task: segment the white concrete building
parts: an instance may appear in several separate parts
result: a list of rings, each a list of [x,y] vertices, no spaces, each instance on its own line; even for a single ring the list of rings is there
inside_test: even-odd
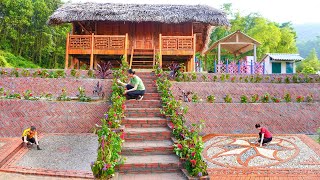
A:
[[[289,74],[296,73],[296,62],[303,60],[303,58],[298,54],[293,54],[273,53],[268,53],[263,57],[261,62],[265,64],[264,73],[267,74]]]

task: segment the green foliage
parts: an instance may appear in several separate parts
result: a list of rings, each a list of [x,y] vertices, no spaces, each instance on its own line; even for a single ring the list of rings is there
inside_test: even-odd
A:
[[[247,103],[248,101],[248,97],[246,95],[242,95],[240,98],[241,103]]]
[[[4,56],[0,55],[0,67],[7,67],[7,68],[12,66],[6,61],[6,60]]]
[[[198,97],[197,93],[193,93],[192,98],[192,102],[199,102],[199,95]]]
[[[271,100],[275,103],[280,103],[281,101],[281,99],[276,97],[272,97]]]
[[[317,131],[318,137],[318,143],[320,143],[320,129],[319,127]]]
[[[307,102],[310,102],[308,103],[313,102],[313,95],[308,95],[306,98]]]
[[[82,102],[87,102],[91,101],[91,98],[87,96],[86,97],[85,89],[81,87],[78,88],[79,93],[78,98],[79,96],[79,101]]]
[[[122,58],[122,65],[120,69],[113,72],[113,76],[112,91],[111,97],[112,105],[108,111],[103,119],[101,119],[102,123],[102,127],[97,131],[99,144],[98,151],[98,155],[96,161],[91,163],[91,169],[95,178],[100,179],[111,179],[114,175],[115,171],[115,167],[118,165],[123,164],[124,160],[120,155],[122,143],[124,142],[124,134],[121,132],[110,128],[119,128],[121,124],[121,120],[124,116],[124,112],[125,106],[124,104],[126,99],[123,94],[124,90],[123,86],[118,86],[117,79],[121,79],[122,80],[126,79],[126,73],[128,69],[128,65],[126,62],[125,58]]]
[[[1,66],[1,59],[4,59],[3,63],[4,62],[8,63],[7,64],[6,68],[7,67],[24,68],[39,68],[39,66],[35,64],[31,61],[24,58],[20,56],[16,56],[13,54],[5,51],[1,51],[0,49],[0,68]]]
[[[215,99],[216,99],[214,95],[211,95],[207,96],[207,102],[212,103],[214,103]]]
[[[0,48],[15,55],[21,59],[29,59],[33,62],[19,62],[15,63],[15,61],[10,62],[7,58],[8,63],[12,65],[12,67],[21,67],[36,68],[40,66],[48,68],[60,68],[64,63],[65,53],[66,33],[70,31],[71,27],[70,25],[53,26],[48,26],[46,22],[51,14],[62,4],[62,0],[2,0],[0,3],[1,14],[0,15],[0,25],[1,23],[0,32]],[[29,67],[31,63],[36,67]]]
[[[38,100],[39,98],[33,96],[32,91],[30,90],[26,90],[23,94],[24,99],[27,100]]]
[[[223,98],[225,102],[226,103],[232,103],[232,98],[230,94],[228,94]]]
[[[259,95],[257,94],[255,94],[251,96],[251,103],[255,103],[259,101]]]
[[[287,102],[291,102],[291,95],[288,93],[286,93],[284,97],[284,100]]]
[[[296,98],[296,102],[300,103],[304,101],[304,97],[302,96],[297,96]]]
[[[258,59],[261,59],[263,55],[270,52],[289,53],[297,53],[296,42],[296,33],[291,23],[287,23],[279,24],[275,22],[270,21],[260,15],[256,13],[250,13],[249,15],[243,16],[238,12],[233,12],[231,4],[224,4],[223,8],[229,14],[230,18],[231,28],[227,30],[223,27],[219,27],[215,29],[211,35],[211,43],[212,43],[230,34],[235,31],[240,30],[246,34],[250,36],[260,42],[261,44],[257,50]],[[230,54],[222,57],[222,59],[234,59],[234,56]],[[235,58],[239,59],[242,57],[252,53],[251,51]],[[215,49],[211,52],[216,53],[218,49]],[[222,54],[227,52],[222,48]]]
[[[70,101],[71,99],[71,98],[67,96],[67,93],[65,88],[62,89],[62,94],[59,96],[57,98],[58,101]]]
[[[309,54],[306,58],[306,59],[298,63],[296,69],[297,72],[301,72],[305,74],[314,74],[319,71],[320,71],[320,61],[317,56],[317,53],[315,49],[312,49]]]
[[[270,100],[270,94],[268,93],[266,93],[261,97],[261,101],[264,103],[268,103]]]

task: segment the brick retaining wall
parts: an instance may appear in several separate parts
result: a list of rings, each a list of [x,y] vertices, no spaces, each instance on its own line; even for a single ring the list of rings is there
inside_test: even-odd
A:
[[[93,103],[69,102],[59,102],[39,101],[17,100],[0,100],[0,137],[8,137],[21,136],[22,130],[32,125],[35,125],[40,133],[88,133],[94,126],[96,122],[100,124],[100,120],[105,112],[107,112],[109,105],[105,103]]]
[[[320,103],[284,103],[276,104],[270,103],[264,104],[260,103],[252,104],[246,104],[234,103],[230,104],[224,103],[218,103],[214,104],[206,103],[182,103],[189,108],[188,112],[186,116],[188,124],[195,123],[202,119],[205,120],[206,124],[203,130],[203,134],[206,135],[215,133],[222,134],[235,134],[242,133],[247,134],[258,133],[254,126],[256,123],[260,123],[268,128],[272,133],[277,134],[303,133],[308,134],[315,134],[320,125]]]
[[[104,79],[87,79],[65,78],[52,78],[54,79],[46,78],[20,77],[0,77],[0,87],[2,87],[6,90],[17,92],[21,94],[27,90],[31,90],[34,96],[38,96],[43,93],[50,93],[54,96],[58,96],[62,94],[61,89],[65,88],[68,96],[75,96],[80,93],[78,93],[78,87],[85,87],[87,96],[92,96],[92,92],[95,85],[99,82],[103,85],[103,90],[106,95],[110,95],[111,87],[112,80]]]
[[[206,97],[209,95],[214,95],[216,98],[216,102],[224,102],[223,98],[226,94],[230,94],[233,99],[233,102],[240,102],[240,95],[247,95],[250,101],[252,94],[257,94],[261,97],[263,94],[268,93],[272,96],[275,96],[282,99],[286,93],[290,93],[293,101],[295,101],[296,96],[303,96],[305,97],[312,94],[315,101],[320,101],[320,83],[289,84],[264,83],[247,83],[215,82],[175,82],[171,88],[176,98],[180,95],[182,95],[181,91],[177,88],[180,88],[185,91],[192,91],[198,94],[199,97],[206,101]],[[191,94],[189,97],[191,98]]]

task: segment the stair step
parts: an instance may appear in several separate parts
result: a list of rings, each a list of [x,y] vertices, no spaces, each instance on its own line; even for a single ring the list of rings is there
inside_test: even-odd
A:
[[[139,173],[139,174],[144,173],[148,173],[169,172],[178,172],[181,167],[178,156],[174,155],[156,155],[136,156],[125,156],[126,160],[124,164],[119,166],[119,172],[127,174],[128,173]]]
[[[126,128],[136,128],[153,127],[166,127],[167,125],[167,120],[163,118],[152,117],[146,118],[142,118],[138,117],[136,118],[126,118],[122,120],[122,124],[125,125]]]
[[[138,55],[134,55],[133,58],[132,64],[133,63],[136,61],[133,59],[152,59],[152,60],[146,61],[142,61],[145,62],[153,62],[153,60],[154,57],[152,56],[145,56],[147,55],[142,56]],[[141,61],[139,60],[139,62],[143,62]]]
[[[146,89],[146,92],[148,93],[145,93],[142,101],[147,100],[160,100],[160,95],[158,93],[154,93],[154,91],[152,92],[151,90],[150,94],[148,89]]]
[[[128,117],[163,117],[163,116],[160,112],[160,108],[126,108],[125,112],[125,116]]]
[[[125,155],[140,155],[142,156],[154,154],[154,155],[169,154],[173,154],[173,142],[170,140],[166,140],[162,141],[151,141],[131,142],[125,142],[123,145],[122,150],[122,154]]]
[[[171,130],[170,130],[166,127],[153,127],[151,128],[125,128],[124,133],[125,131],[125,140],[129,142],[130,141],[141,141],[156,140],[154,141],[169,140],[171,137]]]
[[[160,108],[161,106],[161,102],[158,100],[145,100],[139,101],[131,99],[132,100],[127,100],[125,104],[127,108]],[[148,91],[150,91],[149,88]]]
[[[170,173],[162,172],[164,173],[159,172],[161,173],[151,173],[127,174],[123,174],[121,173],[119,174],[117,179],[122,180],[184,180],[186,179],[182,172],[174,172]]]

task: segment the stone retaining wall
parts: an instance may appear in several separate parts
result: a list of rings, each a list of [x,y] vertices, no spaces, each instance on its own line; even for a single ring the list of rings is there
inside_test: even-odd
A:
[[[67,102],[58,102],[40,101],[18,100],[0,100],[0,137],[20,137],[23,129],[35,125],[40,133],[86,133],[90,132],[96,123],[100,124],[100,119],[104,117],[104,113],[107,112],[109,105],[105,103],[97,103]]]

